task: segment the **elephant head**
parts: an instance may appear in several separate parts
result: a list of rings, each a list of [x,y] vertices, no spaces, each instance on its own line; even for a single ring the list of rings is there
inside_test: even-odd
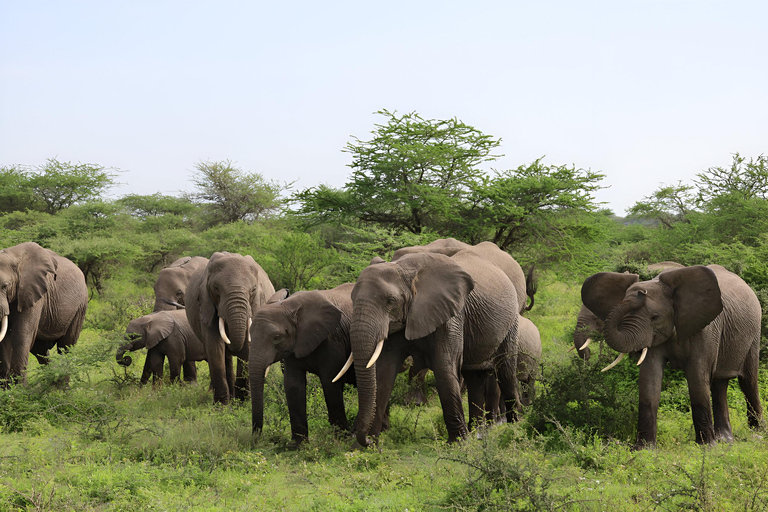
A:
[[[253,312],[264,303],[274,293],[274,289],[266,274],[250,255],[244,256],[236,253],[218,252],[212,255],[205,269],[205,277],[201,285],[203,289],[199,295],[201,319],[204,323],[217,329],[221,338],[233,354],[241,351],[250,337],[249,330]]]
[[[359,397],[359,411],[357,423],[357,441],[363,446],[367,445],[367,434],[373,422],[376,392],[376,368],[374,364],[381,352],[385,340],[390,334],[403,330],[406,340],[416,340],[432,333],[463,309],[467,297],[474,287],[474,282],[470,275],[449,257],[440,254],[426,253],[416,253],[403,256],[396,261],[388,262],[376,257],[361,273],[352,291],[353,309],[350,336]]]
[[[607,344],[621,354],[614,364],[628,352],[643,351],[638,365],[644,360],[647,349],[664,343],[670,339],[684,340],[696,334],[718,316],[723,308],[720,289],[713,270],[703,266],[693,266],[664,272],[651,281],[639,282],[636,274],[599,273],[587,278],[582,287],[582,302],[599,318],[605,320],[604,333]]]
[[[589,345],[594,341],[597,336],[602,336],[604,326],[604,322],[585,306],[583,304],[577,316],[577,322],[573,337],[573,341],[574,345],[572,350],[577,350],[580,357],[587,362],[590,358],[591,352]]]
[[[155,298],[154,312],[181,309],[185,308],[185,294],[190,279],[193,273],[207,264],[208,259],[201,257],[186,257],[178,259],[167,267],[161,270],[154,286]]]
[[[51,281],[56,279],[57,263],[53,252],[40,246],[33,242],[26,242],[0,251],[0,317],[0,342],[4,339],[8,329],[9,316],[11,312],[11,305],[15,303],[17,312],[22,312],[31,307],[47,293]]]
[[[125,337],[128,342],[120,346],[116,354],[117,363],[123,366],[128,366],[132,364],[132,358],[125,355],[125,352],[138,350],[144,348],[151,349],[159,343],[170,336],[173,331],[175,323],[173,317],[166,312],[159,312],[146,315],[133,320],[127,325]]]
[[[284,300],[288,290],[280,290],[262,307],[255,311],[251,328],[252,343],[250,347],[249,368],[251,387],[253,430],[260,431],[263,425],[263,391],[267,368],[273,363],[291,356],[301,359],[309,355],[339,327],[343,313],[318,291],[299,292]]]

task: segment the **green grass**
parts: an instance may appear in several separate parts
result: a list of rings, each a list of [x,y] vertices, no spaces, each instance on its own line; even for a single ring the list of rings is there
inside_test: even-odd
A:
[[[87,329],[70,355],[55,359],[49,369],[30,364],[28,385],[0,392],[0,510],[445,510],[768,510],[768,445],[765,431],[755,432],[747,428],[744,400],[735,384],[729,391],[735,443],[705,448],[695,446],[684,378],[671,371],[666,378],[659,420],[659,449],[635,453],[629,449],[634,436],[637,368],[627,363],[612,377],[595,377],[600,370],[573,360],[568,350],[578,305],[578,288],[544,278],[531,317],[542,333],[544,374],[536,401],[519,424],[494,427],[459,444],[447,445],[441,410],[433,386],[428,407],[404,407],[405,375],[400,375],[393,396],[390,431],[384,433],[376,449],[350,451],[352,436],[334,432],[328,424],[318,380],[310,377],[309,403],[310,439],[298,450],[289,450],[290,430],[278,365],[270,373],[265,394],[265,429],[255,440],[250,433],[250,405],[213,406],[206,365],[199,364],[199,385],[138,386],[144,356],[136,353],[132,367],[124,369],[114,362],[115,335]],[[356,390],[345,392],[350,420],[356,415]],[[587,393],[586,403],[563,396],[568,386]],[[584,420],[585,410],[606,422],[604,432]],[[56,389],[61,375],[70,375],[69,389]],[[763,370],[763,400],[768,399],[767,373]],[[613,396],[628,408],[622,410],[609,400]]]

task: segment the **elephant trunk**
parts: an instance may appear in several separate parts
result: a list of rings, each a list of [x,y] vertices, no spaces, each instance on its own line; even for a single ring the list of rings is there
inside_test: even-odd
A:
[[[606,319],[604,331],[606,342],[611,348],[622,353],[637,351],[650,346],[653,338],[653,331],[649,320],[633,313],[642,307],[645,303],[645,294],[641,291],[618,304],[610,313]]]
[[[387,337],[389,324],[387,316],[380,314],[370,314],[370,310],[366,308],[355,308],[350,330],[350,337],[358,392],[359,408],[358,413],[356,439],[361,446],[368,446],[367,436],[373,424],[376,407],[377,384],[376,379],[376,364],[367,367],[374,353],[379,341]]]
[[[242,350],[248,337],[248,327],[250,316],[250,304],[244,299],[228,301],[223,314],[218,321],[219,330],[223,339],[226,335],[225,342],[229,341],[228,345],[231,352],[236,353]]]
[[[125,353],[129,351],[134,351],[145,347],[143,337],[139,339],[134,341],[130,341],[124,344],[119,347],[116,353],[116,362],[122,366],[130,366],[132,363],[132,359],[130,356],[126,356]],[[125,339],[129,339],[127,335]]]
[[[264,388],[266,376],[269,366],[277,360],[277,355],[274,349],[270,349],[256,348],[253,344],[251,347],[248,366],[252,407],[252,431],[256,433],[261,431],[263,427],[264,407],[263,396],[264,398]]]

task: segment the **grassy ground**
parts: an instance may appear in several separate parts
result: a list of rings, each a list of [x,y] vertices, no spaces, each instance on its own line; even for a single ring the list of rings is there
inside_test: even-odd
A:
[[[313,379],[309,395],[310,439],[300,450],[289,451],[290,431],[278,366],[269,374],[264,433],[256,440],[250,436],[250,404],[213,407],[205,364],[199,365],[199,386],[170,385],[141,387],[136,383],[144,360],[139,355],[127,371],[114,364],[114,335],[86,330],[73,353],[44,369],[32,365],[29,384],[0,392],[0,441],[4,448],[0,457],[0,510],[252,510],[256,509],[317,510],[556,510],[768,510],[768,445],[765,433],[747,429],[743,400],[736,386],[731,390],[731,414],[736,442],[702,449],[694,444],[685,381],[673,375],[666,381],[659,424],[659,449],[634,453],[629,447],[634,435],[636,394],[632,396],[637,369],[628,364],[612,380],[598,381],[591,366],[573,361],[567,351],[578,305],[578,287],[543,281],[531,319],[540,327],[544,348],[543,380],[536,403],[520,423],[492,428],[462,443],[448,446],[441,411],[433,389],[428,407],[414,408],[401,405],[407,387],[401,374],[393,398],[391,430],[383,434],[377,449],[348,451],[352,438],[332,431],[325,418],[325,408],[318,382]],[[592,387],[586,401],[557,399],[572,378],[573,388]],[[604,395],[626,393],[627,411],[603,400]],[[605,432],[585,425],[584,410],[591,410],[590,421],[607,419]],[[351,388],[346,395],[350,419],[356,414],[356,392]],[[69,390],[55,389],[56,378],[63,374],[71,375]],[[764,377],[762,399],[768,398]]]

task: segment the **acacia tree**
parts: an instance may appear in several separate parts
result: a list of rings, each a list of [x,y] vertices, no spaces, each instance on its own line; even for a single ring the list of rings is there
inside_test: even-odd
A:
[[[626,211],[632,217],[651,219],[659,222],[667,228],[671,228],[677,222],[690,223],[690,214],[697,208],[697,199],[694,186],[683,184],[679,181],[677,185],[663,185],[649,196],[636,203]]]
[[[41,199],[44,204],[44,212],[54,214],[75,204],[99,199],[110,188],[115,184],[113,170],[94,164],[73,164],[69,162],[60,162],[56,159],[48,159],[44,165],[31,171],[30,185],[35,195]]]
[[[191,196],[192,199],[204,205],[208,208],[212,224],[230,223],[242,220],[251,223],[275,212],[283,205],[281,194],[290,188],[290,184],[282,184],[266,179],[259,173],[248,173],[234,166],[232,162],[228,160],[219,162],[201,162],[196,165],[196,171],[192,180],[198,191]]]
[[[352,175],[342,190],[322,186],[306,190],[296,196],[296,200],[302,204],[298,213],[313,222],[350,219],[364,223],[373,223],[418,234],[427,227],[437,231],[448,222],[455,222],[462,203],[471,189],[472,184],[482,176],[481,164],[498,158],[492,153],[500,144],[500,140],[487,135],[455,118],[446,120],[425,119],[414,112],[402,115],[384,110],[376,112],[387,120],[377,125],[370,140],[362,140],[356,137],[342,150],[352,155]]]
[[[521,166],[516,169],[499,172],[493,177],[486,177],[473,184],[471,194],[461,212],[461,222],[454,228],[474,243],[489,239],[505,250],[542,231],[552,231],[564,215],[597,211],[598,206],[592,193],[602,187],[598,184],[604,175],[572,166],[544,166],[539,158],[531,164]]]

